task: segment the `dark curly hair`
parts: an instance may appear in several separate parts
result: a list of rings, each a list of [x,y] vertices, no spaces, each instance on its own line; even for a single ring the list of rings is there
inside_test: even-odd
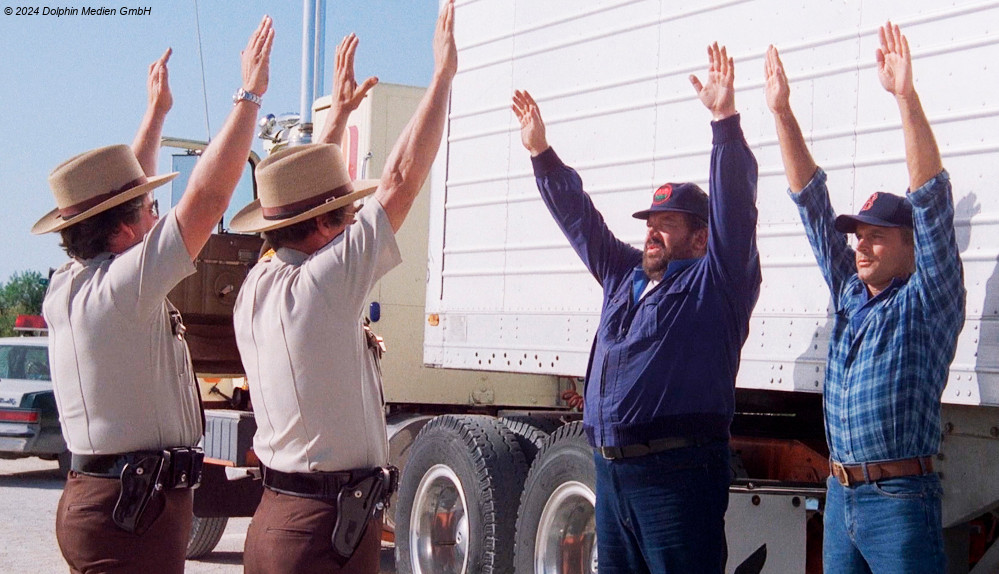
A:
[[[303,240],[318,230],[318,222],[322,220],[329,226],[335,226],[345,223],[350,206],[344,206],[337,209],[289,226],[262,232],[264,239],[275,250],[290,243],[295,243]]]
[[[74,224],[60,231],[62,241],[60,245],[70,257],[81,259],[90,259],[109,250],[109,241],[121,223],[132,224],[138,222],[144,205],[145,196],[140,196]]]

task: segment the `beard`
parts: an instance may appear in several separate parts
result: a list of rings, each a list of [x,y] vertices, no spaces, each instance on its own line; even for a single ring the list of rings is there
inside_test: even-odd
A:
[[[659,238],[647,240],[643,253],[642,260],[642,267],[647,276],[654,281],[660,281],[672,259],[672,250],[668,250],[663,242]],[[650,253],[649,248],[653,245],[658,246],[659,250],[655,253]]]
[[[642,268],[651,281],[661,281],[668,266],[672,261],[695,258],[700,256],[696,251],[693,243],[694,239],[693,234],[689,234],[682,242],[668,247],[658,236],[646,241],[645,247],[642,258]],[[649,252],[651,246],[657,246],[658,250],[654,253]]]

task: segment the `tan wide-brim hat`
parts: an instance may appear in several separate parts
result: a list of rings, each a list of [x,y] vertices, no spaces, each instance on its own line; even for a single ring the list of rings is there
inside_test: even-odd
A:
[[[334,144],[310,144],[284,149],[264,159],[255,169],[258,198],[238,212],[230,222],[230,230],[240,232],[257,232],[268,231],[292,225],[347,205],[374,192],[380,181],[372,179],[351,181],[340,147]]]
[[[125,145],[114,145],[86,152],[72,158],[55,168],[47,178],[56,200],[57,207],[34,224],[31,230],[33,234],[56,232],[144,194],[174,179],[178,173],[147,177],[131,148]]]

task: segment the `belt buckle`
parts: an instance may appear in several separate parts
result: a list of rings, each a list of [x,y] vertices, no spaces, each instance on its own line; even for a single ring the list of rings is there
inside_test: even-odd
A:
[[[602,457],[606,460],[613,460],[623,458],[623,452],[622,448],[618,447],[599,447],[599,451]]]
[[[850,478],[843,464],[839,462],[833,461],[831,464],[831,473],[838,481],[842,486],[849,487],[850,485]]]

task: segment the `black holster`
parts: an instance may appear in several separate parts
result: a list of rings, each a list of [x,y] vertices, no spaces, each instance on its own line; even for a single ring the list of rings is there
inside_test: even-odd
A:
[[[163,490],[187,488],[195,488],[199,485],[203,461],[203,450],[197,447],[175,447],[157,451],[141,451],[111,455],[73,455],[71,464],[74,471],[86,475],[104,478],[117,478],[121,484],[119,498],[112,512],[112,518],[117,526],[130,533],[143,534],[161,514],[165,507],[165,499],[162,495]]]
[[[373,468],[370,474],[358,477],[341,487],[337,497],[337,520],[332,533],[332,542],[334,551],[343,563],[351,558],[364,535],[369,523],[376,513],[388,507],[391,496],[397,490],[399,478],[399,469],[393,466]]]

